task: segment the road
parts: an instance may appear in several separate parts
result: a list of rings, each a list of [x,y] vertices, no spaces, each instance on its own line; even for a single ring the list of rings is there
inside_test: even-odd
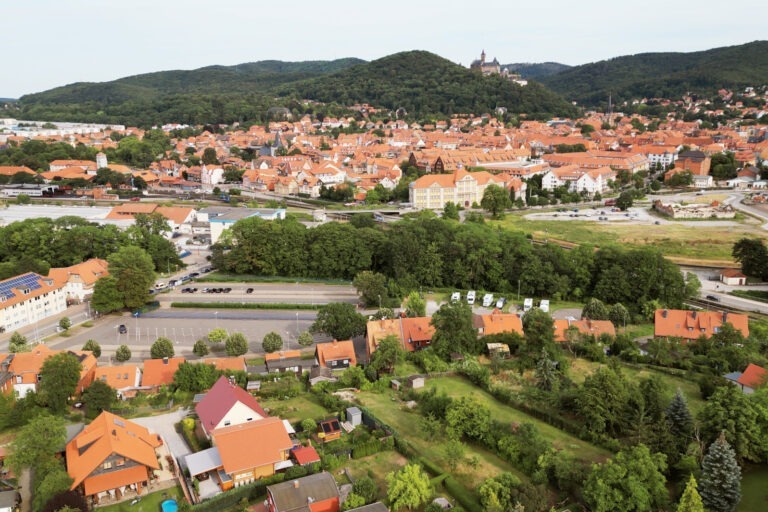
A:
[[[155,298],[164,306],[171,302],[212,302],[267,303],[314,304],[324,304],[332,302],[347,302],[355,304],[359,301],[357,293],[354,287],[346,285],[335,285],[296,283],[225,283],[193,282],[178,286],[168,291],[156,294]],[[228,288],[233,289],[228,293],[202,293],[205,288]],[[196,293],[184,293],[180,290],[191,287],[198,289]],[[253,289],[253,293],[247,293],[247,289]]]
[[[760,302],[733,296],[727,293],[736,290],[757,290],[768,291],[768,285],[729,286],[719,281],[719,270],[712,268],[701,268],[680,266],[682,272],[692,272],[697,275],[702,285],[700,297],[704,298],[709,295],[714,296],[719,298],[719,303],[726,306],[746,311],[768,314],[768,303]],[[711,309],[717,309],[717,305],[713,305]]]

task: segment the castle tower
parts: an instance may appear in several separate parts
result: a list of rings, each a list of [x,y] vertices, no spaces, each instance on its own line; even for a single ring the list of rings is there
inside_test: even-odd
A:
[[[480,60],[482,65],[483,64],[485,63],[486,56],[486,52],[485,54],[484,48],[481,53]]]

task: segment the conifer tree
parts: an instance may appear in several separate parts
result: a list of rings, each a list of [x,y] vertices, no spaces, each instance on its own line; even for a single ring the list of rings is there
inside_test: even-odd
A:
[[[675,395],[666,410],[666,417],[669,423],[670,432],[677,445],[676,447],[679,453],[683,453],[691,439],[694,427],[694,423],[692,415],[688,407],[687,401],[680,388],[678,388]]]
[[[737,462],[735,452],[725,438],[725,434],[721,433],[718,439],[711,444],[702,462],[702,471],[700,489],[700,495],[707,511],[712,512],[734,512],[741,498],[741,470]]]
[[[697,483],[692,473],[691,475],[678,505],[677,512],[704,512],[704,508],[701,497],[697,489]]]

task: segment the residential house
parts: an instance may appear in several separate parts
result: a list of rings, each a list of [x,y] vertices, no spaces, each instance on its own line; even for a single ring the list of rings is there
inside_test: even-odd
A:
[[[55,283],[59,284],[62,286],[68,302],[81,302],[93,295],[95,283],[102,277],[109,275],[107,261],[102,259],[93,258],[83,262],[69,267],[61,268],[52,268],[49,270],[48,277],[53,279]]]
[[[663,309],[659,309],[655,311],[654,331],[655,337],[670,338],[679,338],[687,342],[695,341],[701,337],[709,338],[720,331],[723,324],[729,323],[746,338],[749,334],[748,319],[747,315],[723,312],[696,311]]]
[[[173,383],[173,378],[180,365],[185,362],[185,358],[181,357],[171,357],[173,358],[153,359],[148,359],[144,361],[141,386],[146,389],[154,392],[164,385],[169,385]]]
[[[744,371],[745,372],[736,372],[730,373],[724,376],[727,380],[740,387],[744,394],[750,394],[754,393],[756,389],[764,385],[768,380],[768,371],[764,368],[754,364],[750,363]]]
[[[218,370],[224,372],[243,372],[247,371],[247,367],[245,357],[240,356],[238,357],[223,357],[205,358],[200,360],[199,363],[207,364],[211,364]]]
[[[395,319],[375,320],[367,322],[366,350],[369,361],[381,340],[390,335],[395,336],[399,341],[404,351],[411,352],[423,349],[430,345],[435,330],[430,317],[400,318]]]
[[[279,373],[288,372],[301,373],[305,367],[311,367],[313,361],[302,359],[300,350],[295,350],[291,351],[282,351],[271,353],[265,355],[265,365],[268,372],[273,373],[277,372]]]
[[[207,474],[213,477],[223,492],[272,475],[278,470],[290,467],[294,464],[290,459],[290,452],[294,445],[282,420],[275,417],[268,417],[262,419],[215,429],[210,436],[214,447],[186,456],[185,460],[192,478]]]
[[[605,320],[598,320],[584,319],[580,320],[566,319],[554,319],[554,338],[556,342],[565,342],[569,341],[567,337],[567,331],[574,327],[581,335],[588,336],[592,336],[597,340],[603,335],[607,335],[612,337],[616,337],[616,331],[612,322]]]
[[[321,367],[325,367],[334,370],[345,369],[357,364],[354,346],[352,340],[342,341],[333,340],[327,343],[320,343],[316,345],[315,358],[315,364]]]
[[[160,469],[157,451],[163,444],[161,437],[151,433],[144,427],[105,411],[81,431],[66,447],[66,457],[67,471],[73,481],[71,489],[79,489],[86,497],[97,503],[105,498],[120,498],[130,494],[140,495],[148,486],[153,471]]]
[[[478,331],[478,335],[482,336],[494,334],[509,333],[516,333],[522,336],[524,335],[522,323],[521,319],[518,315],[510,313],[504,313],[500,310],[495,308],[490,314],[480,315],[477,314],[473,316],[473,325]]]
[[[141,371],[138,365],[126,364],[121,366],[97,367],[94,376],[94,380],[100,380],[108,385],[116,391],[119,399],[124,400],[135,396],[140,387],[141,381]]]
[[[268,512],[338,512],[340,508],[340,494],[334,478],[329,472],[323,472],[297,479],[268,486],[266,503]]]
[[[241,424],[266,418],[267,414],[252,395],[231,381],[226,376],[221,376],[211,389],[206,393],[204,398],[194,407],[199,418],[201,427],[209,438],[215,429]]]
[[[79,395],[93,382],[97,366],[97,360],[90,351],[75,351],[55,350],[42,343],[33,347],[31,351],[14,354],[7,365],[7,371],[10,378],[2,385],[5,393],[15,392],[18,398],[23,398],[31,391],[37,391],[39,383],[42,379],[41,371],[44,363],[48,358],[61,353],[68,353],[77,358],[81,365],[80,377],[74,394]]]
[[[56,282],[52,277],[44,277],[36,273],[31,272],[0,281],[0,332],[11,332],[28,325],[32,325],[65,311],[67,306],[66,293],[62,284]]]

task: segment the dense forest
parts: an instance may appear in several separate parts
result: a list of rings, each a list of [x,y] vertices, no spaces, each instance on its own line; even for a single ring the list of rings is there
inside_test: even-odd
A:
[[[544,62],[542,63],[514,63],[501,65],[502,70],[506,67],[510,72],[520,74],[522,78],[535,79],[559,73],[568,69],[572,66],[555,62]]]
[[[410,114],[419,117],[429,114],[482,113],[494,111],[498,107],[505,107],[512,113],[525,113],[535,116],[574,115],[573,107],[535,82],[524,88],[499,76],[484,77],[452,62],[426,51],[411,51],[391,55],[364,65],[356,66],[322,78],[289,84],[280,89],[280,93],[330,103],[348,104],[363,102],[393,110],[403,108]]]
[[[427,212],[414,219],[405,220],[386,226],[356,228],[353,224],[329,223],[310,229],[293,220],[270,222],[255,218],[239,221],[213,248],[213,263],[223,271],[243,274],[352,279],[361,271],[370,270],[384,274],[389,280],[390,294],[395,297],[421,287],[473,289],[510,293],[520,290],[525,296],[559,299],[581,299],[595,297],[609,304],[621,303],[638,315],[644,307],[680,307],[687,294],[687,283],[676,266],[652,249],[626,250],[608,248],[595,252],[591,246],[565,250],[555,245],[535,245],[523,235],[472,222],[464,223],[440,219]]]
[[[167,122],[194,124],[266,121],[266,111],[273,106],[286,107],[295,115],[323,113],[330,116],[349,112],[343,108],[354,103],[366,103],[394,110],[403,107],[414,119],[429,116],[449,116],[455,113],[490,113],[497,107],[506,107],[511,113],[524,113],[537,117],[575,115],[573,107],[535,82],[523,88],[500,77],[483,77],[445,59],[427,52],[405,52],[367,63],[352,58],[329,62],[288,63],[269,61],[227,67],[214,66],[191,71],[173,71],[144,74],[104,83],[77,83],[22,97],[16,110],[7,113],[17,118],[100,122],[144,126]],[[323,107],[302,102],[306,99],[327,103]]]
[[[540,82],[569,99],[587,105],[607,104],[608,94],[612,95],[614,103],[641,97],[679,98],[687,92],[712,95],[721,88],[741,88],[747,86],[759,86],[768,82],[768,41],[757,41],[743,45],[718,48],[705,51],[688,53],[647,53],[620,57],[574,67],[556,74],[541,77]]]

